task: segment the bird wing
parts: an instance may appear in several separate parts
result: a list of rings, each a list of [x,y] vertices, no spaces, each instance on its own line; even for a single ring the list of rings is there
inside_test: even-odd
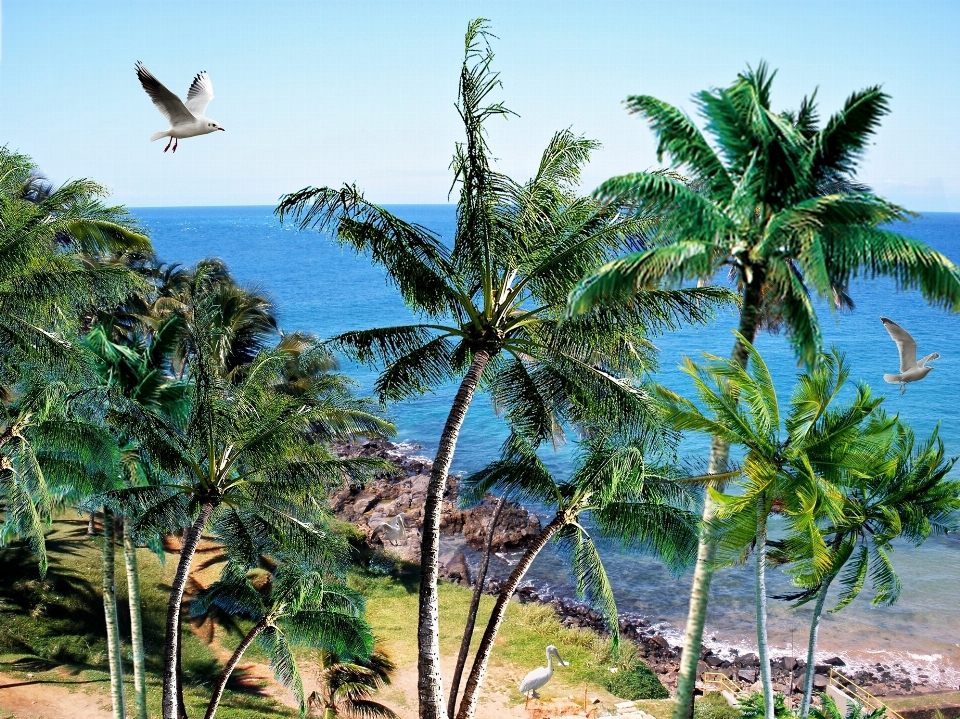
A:
[[[153,76],[142,63],[138,62],[136,66],[137,76],[142,86],[157,108],[168,120],[171,126],[179,124],[192,122],[195,118],[180,99]]]
[[[916,355],[917,344],[910,334],[901,327],[888,318],[880,317],[881,321],[893,340],[895,341],[898,347],[900,358],[900,373],[917,366]]]
[[[212,83],[206,71],[203,71],[196,75],[188,91],[185,106],[192,113],[197,116],[203,116],[209,103],[214,97]]]
[[[918,367],[924,367],[927,362],[936,360],[940,358],[939,353],[933,353],[926,356],[917,362]]]

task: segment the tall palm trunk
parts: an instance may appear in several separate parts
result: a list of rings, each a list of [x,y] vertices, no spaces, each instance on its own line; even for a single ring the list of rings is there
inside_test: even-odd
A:
[[[766,563],[766,550],[768,509],[765,495],[761,495],[757,502],[757,514],[756,523],[757,528],[756,545],[756,609],[757,621],[758,653],[760,664],[760,676],[763,689],[765,713],[766,719],[774,719],[774,696],[773,692],[767,628],[767,605],[765,573]]]
[[[178,631],[180,622],[181,604],[192,561],[206,523],[214,507],[211,502],[204,502],[201,506],[198,518],[183,534],[180,556],[169,600],[165,631],[164,666],[162,700],[162,719],[178,719],[177,688],[177,678],[179,671],[178,650],[181,642]]]
[[[267,627],[267,617],[264,617],[249,631],[226,664],[216,687],[213,693],[205,715],[205,719],[213,719],[222,697],[224,690],[233,671],[245,652],[256,638]]]
[[[418,686],[420,719],[446,719],[444,712],[439,650],[439,613],[437,589],[441,503],[458,436],[483,370],[489,361],[491,354],[481,349],[475,355],[470,367],[459,388],[442,432],[437,453],[432,468],[424,508],[420,569],[421,573],[418,618]]]
[[[125,524],[123,534],[123,547],[128,589],[128,599],[130,612],[132,653],[133,661],[136,714],[138,719],[147,719],[146,692],[145,661],[141,604],[138,563],[135,545]]]
[[[558,513],[555,517],[539,534],[525,552],[501,589],[476,654],[460,705],[457,719],[472,719],[476,709],[480,689],[484,680],[487,667],[499,629],[502,624],[509,602],[512,596],[529,567],[542,549],[558,530],[566,524],[567,518],[563,513]]]
[[[463,670],[465,666],[474,630],[477,614],[485,580],[495,532],[505,501],[505,497],[500,497],[491,520],[483,551],[482,557],[466,622],[454,674],[451,683],[450,695],[447,709],[448,719],[454,719],[458,692]]]
[[[689,605],[672,719],[692,719],[696,679],[716,552],[716,535],[713,525],[716,509],[708,493],[705,492],[697,557],[691,588]],[[751,344],[756,334],[760,314],[761,292],[765,278],[763,273],[755,270],[750,282],[745,287],[738,332]],[[712,474],[727,471],[730,445],[715,436],[712,440],[708,471]],[[747,347],[739,340],[735,343],[732,358],[746,369],[749,357]]]
[[[107,638],[108,660],[110,673],[111,695],[114,719],[124,719],[125,713],[120,638],[116,594],[115,575],[115,541],[114,514],[104,507],[102,558],[103,571],[102,589]]]
[[[809,638],[804,680],[804,685],[800,713],[801,719],[806,719],[810,709],[815,671],[815,652],[819,627],[825,602],[830,584],[836,575],[831,575],[826,578],[818,595],[814,609]]]
[[[188,719],[183,692],[183,662],[182,658],[183,644],[183,620],[182,616],[183,612],[181,606],[181,617],[177,625],[177,641],[176,688],[177,714],[178,719]]]

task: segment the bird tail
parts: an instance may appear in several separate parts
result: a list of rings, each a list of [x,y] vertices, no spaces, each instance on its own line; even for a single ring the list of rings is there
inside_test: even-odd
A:
[[[165,131],[159,132],[153,134],[150,138],[150,142],[160,139],[169,135],[169,131]]]
[[[902,375],[898,374],[884,374],[883,377],[884,381],[888,383],[893,383],[897,384],[902,382]]]

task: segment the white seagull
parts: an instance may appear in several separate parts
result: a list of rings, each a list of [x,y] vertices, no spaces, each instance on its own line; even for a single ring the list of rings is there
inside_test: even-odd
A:
[[[884,326],[898,347],[900,359],[900,374],[884,374],[883,377],[886,382],[900,384],[901,394],[905,393],[905,383],[922,380],[932,370],[934,366],[926,364],[941,357],[938,353],[933,353],[917,361],[916,357],[917,345],[915,341],[908,332],[888,318],[880,317]]]
[[[171,148],[171,142],[175,153],[179,139],[207,134],[225,129],[203,115],[214,95],[211,82],[206,71],[199,73],[194,79],[188,91],[186,102],[182,101],[154,77],[141,62],[136,62],[137,76],[142,86],[157,108],[167,119],[170,125],[167,130],[153,134],[149,141],[154,141],[166,136],[170,137],[164,152]]]
[[[556,656],[559,666],[569,666],[569,662],[565,662],[560,656],[557,649],[554,645],[548,645],[546,649],[547,666],[535,669],[528,673],[521,683],[519,688],[521,692],[527,695],[527,702],[531,697],[540,698],[536,690],[542,687],[551,679],[553,672],[553,668],[552,657]]]
[[[388,540],[395,546],[406,540],[406,531],[403,514],[401,513],[390,520],[379,525],[374,529],[371,535],[371,540],[379,534],[383,535],[381,541],[385,544]]]

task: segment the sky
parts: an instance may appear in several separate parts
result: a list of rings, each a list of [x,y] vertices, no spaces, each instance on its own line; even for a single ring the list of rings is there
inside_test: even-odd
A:
[[[308,186],[358,184],[368,199],[381,204],[451,202],[449,161],[463,130],[454,107],[466,25],[474,17],[489,18],[502,86],[497,95],[517,116],[489,122],[490,143],[499,168],[519,180],[531,176],[552,133],[567,127],[602,143],[582,177],[586,193],[611,176],[658,167],[652,134],[640,119],[625,112],[622,101],[630,95],[650,94],[695,114],[693,93],[730,84],[740,71],[763,60],[778,70],[772,98],[775,109],[796,109],[803,96],[817,89],[822,118],[838,110],[850,92],[880,83],[891,96],[891,111],[864,157],[858,177],[886,197],[915,211],[960,211],[960,2],[917,2],[785,0],[754,2],[732,0],[593,2],[357,0],[282,1],[2,0],[0,30],[0,143],[30,155],[52,181],[88,176],[110,188],[113,200],[130,206],[273,205],[282,194]],[[208,70],[216,94],[206,113],[227,131],[181,141],[177,154],[163,153],[165,141],[149,142],[149,136],[168,126],[137,83],[133,67],[138,59],[182,98],[196,72]]]

